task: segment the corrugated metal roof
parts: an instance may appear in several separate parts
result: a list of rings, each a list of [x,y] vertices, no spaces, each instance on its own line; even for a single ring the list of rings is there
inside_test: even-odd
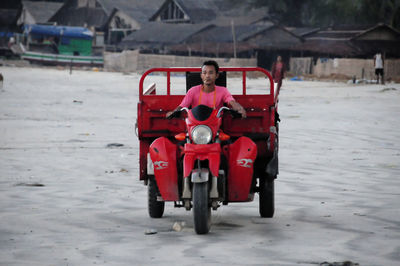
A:
[[[58,25],[73,26],[81,26],[96,27],[98,28],[103,26],[107,21],[108,17],[106,13],[102,7],[89,8],[85,7],[81,7],[77,8],[73,6],[71,2],[66,2],[56,13],[56,14],[50,18],[50,22],[57,22]]]
[[[236,51],[239,52],[261,49],[271,48],[276,49],[290,48],[300,43],[301,38],[270,22],[265,25],[242,25],[235,28],[236,42]],[[193,52],[219,54],[228,53],[233,53],[233,47],[232,27],[214,27],[194,35],[184,44],[172,46],[168,49],[181,52],[186,52],[189,50]],[[285,38],[277,38],[277,35],[285,35]]]
[[[132,18],[141,23],[145,23],[149,21],[149,19],[160,7],[163,4],[164,0],[97,0],[103,7],[108,16],[110,15],[113,9],[116,8],[122,12],[123,12]]]
[[[173,2],[186,14],[189,16],[191,23],[201,23],[213,21],[214,24],[222,26],[230,24],[230,21],[234,20],[235,24],[250,24],[268,16],[268,9],[264,8],[252,9],[248,2],[241,2],[240,5],[234,5],[228,0],[165,0],[163,6],[162,4],[150,19],[153,20],[166,8],[168,3]]]
[[[205,32],[196,35],[194,38],[199,39],[205,42],[233,42],[233,37],[232,26],[218,26],[208,30]],[[265,25],[242,25],[234,26],[234,30],[237,42],[244,41],[254,35],[270,28],[275,25],[271,22]]]
[[[211,9],[215,10],[219,7],[215,4],[221,0],[172,0],[174,1],[181,5],[181,6],[186,8],[195,10],[198,9]]]
[[[321,29],[320,28],[310,27],[286,27],[287,30],[300,37],[311,34],[316,32]]]
[[[328,54],[340,56],[349,55],[354,55],[358,54],[357,49],[357,48],[352,46],[350,42],[344,41],[321,40],[308,40],[305,42],[295,47],[298,50],[308,51],[312,52]]]
[[[215,19],[218,11],[218,9],[213,0],[200,0],[202,1],[196,0],[165,0],[163,4],[159,6],[155,13],[151,16],[150,20],[155,21],[157,17],[161,14],[161,12],[167,8],[170,3],[173,3],[186,14],[189,18],[191,23],[200,23],[211,20]]]
[[[378,51],[384,51],[393,55],[399,54],[399,50],[398,48],[400,41],[400,33],[386,24],[377,24],[375,25],[344,25],[325,28],[313,33],[304,35],[305,42],[294,47],[294,50],[302,51],[306,51],[318,54],[322,54],[341,57],[344,56],[363,56],[375,53]],[[398,41],[394,40],[388,40],[384,34],[373,34],[370,39],[360,39],[360,36],[364,36],[376,31],[377,32],[381,31],[386,32],[391,32],[393,36],[397,36]]]
[[[52,2],[38,1],[22,1],[22,3],[25,9],[29,11],[29,12],[33,17],[35,19],[36,23],[43,23],[48,22],[49,19],[60,9],[63,4],[63,3]]]
[[[250,43],[242,43],[237,43],[235,48],[234,47],[233,43],[197,43],[179,44],[167,46],[170,51],[181,52],[187,52],[189,51],[198,53],[217,54],[219,55],[224,54],[233,54],[235,49],[238,53],[253,50],[258,48]]]
[[[192,35],[209,27],[213,26],[209,24],[170,24],[158,22],[152,22],[144,25],[142,29],[138,31],[132,33],[122,40],[121,45],[124,46],[128,46],[132,45],[157,43],[158,44],[177,44],[183,42]]]
[[[178,5],[178,6],[182,8],[185,13],[189,16],[192,23],[200,23],[206,21],[212,20],[216,18],[218,10],[217,6],[215,5],[215,1],[211,0],[201,0],[203,1],[195,0],[174,0]]]
[[[342,26],[328,27],[303,36],[308,40],[330,40],[334,41],[347,40],[351,40],[356,38],[361,35],[365,34],[374,30],[379,30],[379,28],[385,28],[390,30],[398,34],[398,32],[392,28],[387,25],[383,24],[379,24],[375,25],[360,25],[348,26],[346,25]]]

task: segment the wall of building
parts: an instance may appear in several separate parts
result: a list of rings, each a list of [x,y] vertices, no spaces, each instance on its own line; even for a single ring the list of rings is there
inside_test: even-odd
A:
[[[124,51],[120,53],[104,52],[104,68],[108,71],[131,72],[143,72],[149,68],[162,67],[199,67],[204,61],[209,59],[216,60],[220,66],[249,66],[253,67],[257,66],[257,60],[254,58],[249,59],[237,58],[217,58],[178,56],[170,55],[142,54],[136,50],[132,51]],[[372,59],[355,59],[339,58],[335,59],[319,58],[314,65],[312,57],[304,57],[300,58],[291,58],[289,71],[295,76],[310,74],[320,78],[333,76],[341,78],[350,79],[354,77],[357,79],[365,79],[370,80],[375,79],[375,72]],[[400,59],[387,59],[385,62],[385,79],[400,80]]]
[[[350,79],[354,77],[357,79],[365,79],[370,80],[375,79],[375,71],[373,63],[373,59],[359,59],[337,58],[335,59],[319,58],[314,65],[312,58],[290,58],[290,72],[295,75],[313,74],[318,77],[329,77],[333,75]],[[385,79],[394,79],[398,80],[400,77],[400,59],[386,59],[384,67],[385,75]]]
[[[109,71],[132,72],[142,72],[150,68],[161,67],[199,67],[206,60],[211,59],[217,61],[219,65],[224,67],[233,66],[239,67],[244,66],[257,67],[257,60],[254,58],[249,59],[237,58],[216,58],[179,56],[171,55],[141,54],[136,50],[132,51],[124,51],[121,53],[104,52],[104,66],[105,70]]]
[[[290,58],[290,64],[289,62],[290,67],[290,71],[293,75],[297,76],[307,74],[312,74],[313,64],[313,58],[311,57],[293,58],[294,57]]]

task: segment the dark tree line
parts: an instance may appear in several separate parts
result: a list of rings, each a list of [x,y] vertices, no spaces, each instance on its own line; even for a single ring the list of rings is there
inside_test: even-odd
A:
[[[400,0],[278,0],[249,0],[250,7],[268,7],[272,18],[285,25],[298,27],[305,26],[314,26],[318,27],[349,24],[356,25],[364,25],[375,24],[379,22],[384,22],[400,31]],[[239,5],[244,1],[234,0],[234,5]]]
[[[22,5],[22,0],[0,0],[0,9],[17,9],[21,7]],[[56,2],[62,3],[66,0],[28,0],[31,1],[39,1]]]

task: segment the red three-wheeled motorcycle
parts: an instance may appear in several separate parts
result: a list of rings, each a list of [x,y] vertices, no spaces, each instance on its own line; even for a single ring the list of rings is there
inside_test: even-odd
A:
[[[233,202],[248,202],[253,200],[255,192],[259,192],[259,212],[261,217],[274,217],[274,182],[278,173],[278,127],[279,117],[277,112],[279,91],[274,91],[274,84],[270,73],[264,69],[256,67],[222,67],[215,85],[226,86],[227,73],[234,72],[242,77],[242,88],[239,94],[232,93],[234,98],[246,109],[247,118],[243,119],[234,111],[225,106],[217,110],[201,105],[191,109],[185,108],[174,113],[171,120],[166,118],[166,113],[179,105],[185,95],[171,94],[171,74],[185,73],[187,89],[201,83],[200,73],[202,68],[152,68],[142,75],[139,86],[139,99],[137,117],[137,126],[140,143],[140,178],[148,187],[148,209],[150,217],[159,218],[163,216],[165,201],[174,202],[174,207],[183,207],[187,210],[193,210],[194,228],[197,234],[205,234],[209,232],[211,224],[211,209],[216,210],[221,206]],[[144,79],[155,72],[162,72],[166,77],[166,92],[162,95],[158,94],[155,84],[144,90]],[[262,93],[250,94],[246,84],[248,73],[261,75],[265,80],[265,89]]]

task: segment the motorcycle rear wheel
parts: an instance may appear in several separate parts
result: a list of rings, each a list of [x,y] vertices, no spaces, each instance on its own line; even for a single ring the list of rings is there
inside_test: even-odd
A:
[[[196,234],[206,234],[209,232],[211,225],[211,208],[209,205],[209,199],[208,182],[202,183],[193,183],[193,205],[194,227]]]
[[[260,180],[260,184],[259,203],[259,212],[261,217],[266,218],[272,218],[274,214],[274,180],[271,180],[273,181],[262,179],[264,180]]]
[[[158,194],[159,196],[159,192],[155,178],[153,176],[149,178],[148,189],[148,208],[149,216],[152,218],[160,218],[162,217],[164,212],[165,202],[163,201],[158,201],[157,198]]]

